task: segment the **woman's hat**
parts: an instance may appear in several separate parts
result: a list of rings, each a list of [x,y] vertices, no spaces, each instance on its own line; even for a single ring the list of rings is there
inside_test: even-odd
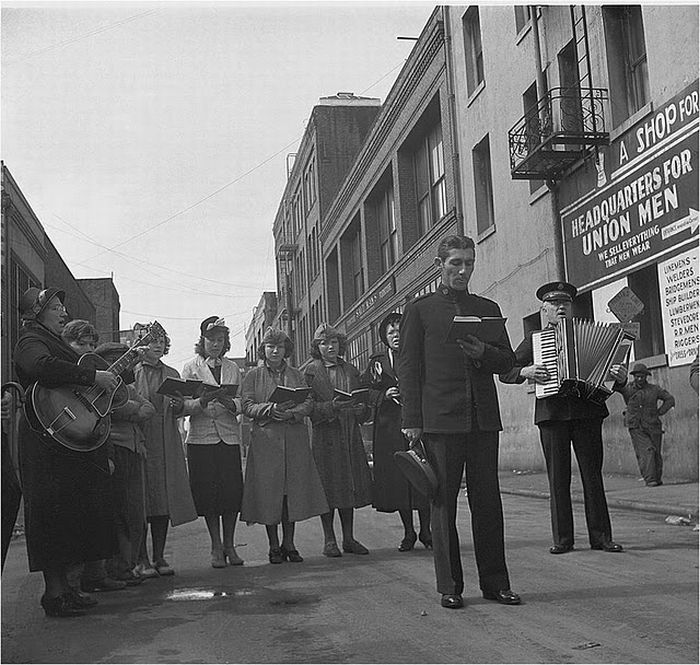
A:
[[[422,441],[419,441],[418,444],[405,451],[396,451],[393,456],[397,466],[415,490],[428,497],[432,497],[437,493],[438,485],[438,481],[435,472],[428,461]]]
[[[321,323],[317,328],[314,334],[314,340],[321,341],[334,337],[340,340],[345,339],[345,335],[327,323]]]
[[[219,331],[222,331],[228,334],[229,329],[226,325],[224,319],[216,316],[212,316],[202,321],[200,327],[201,335],[206,337]]]
[[[281,329],[273,327],[268,327],[263,336],[261,341],[261,345],[270,344],[291,344],[291,340],[287,334]]]
[[[30,320],[36,319],[45,309],[54,297],[58,297],[62,305],[65,301],[65,291],[57,289],[52,287],[41,290],[36,287],[30,287],[25,291],[20,299],[18,308],[23,319]]]
[[[389,346],[388,341],[386,336],[386,332],[389,324],[393,323],[400,322],[402,318],[402,314],[398,312],[391,312],[384,317],[381,321],[378,326],[378,333],[381,340],[386,346]]]

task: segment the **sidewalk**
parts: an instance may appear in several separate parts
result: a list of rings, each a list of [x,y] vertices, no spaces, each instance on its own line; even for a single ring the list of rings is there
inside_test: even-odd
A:
[[[665,481],[660,487],[646,487],[643,481],[636,477],[620,475],[604,475],[607,503],[610,508],[624,509],[687,517],[698,523],[698,509],[699,487],[698,482],[686,481]],[[512,470],[499,472],[501,493],[534,497],[549,499],[549,490],[546,472]],[[579,473],[573,469],[571,486],[572,502],[583,503],[583,493]]]

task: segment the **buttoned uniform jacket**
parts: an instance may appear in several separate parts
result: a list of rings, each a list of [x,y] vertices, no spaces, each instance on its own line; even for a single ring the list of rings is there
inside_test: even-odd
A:
[[[468,357],[457,343],[447,341],[448,331],[454,315],[501,316],[500,308],[495,302],[465,291],[455,291],[441,284],[436,292],[415,299],[407,305],[402,319],[399,354],[397,367],[402,399],[402,428],[420,428],[427,433],[461,433],[475,430],[488,431],[502,431],[497,393],[492,375],[509,371],[516,360],[506,330],[495,343],[485,344],[484,356],[477,361]]]
[[[605,405],[599,405],[589,400],[578,397],[554,395],[548,397],[535,400],[535,406],[534,423],[538,424],[550,421],[567,421],[585,419],[592,419],[601,420],[607,417],[609,413]],[[520,375],[520,370],[533,364],[532,332],[530,332],[519,345],[515,351],[515,364],[510,371],[503,373],[499,376],[500,381],[507,384],[521,384],[527,380]]]
[[[203,410],[198,399],[185,399],[183,415],[190,415],[190,423],[186,444],[216,445],[221,441],[230,445],[240,444],[239,422],[236,415],[215,400],[211,402]],[[205,359],[198,355],[184,365],[182,375],[183,379],[195,379],[203,381],[207,384],[214,386],[218,385]],[[238,394],[240,394],[241,379],[240,370],[235,362],[223,356],[221,366],[221,385],[228,384],[234,384],[239,386]],[[240,396],[233,399],[239,414],[242,409]]]
[[[623,395],[627,407],[624,413],[624,425],[629,429],[639,428],[652,431],[662,429],[662,424],[659,416],[663,415],[675,405],[675,399],[670,393],[656,384],[648,383],[643,388],[638,388],[632,383],[614,388]],[[659,401],[663,402],[659,408],[658,404]]]

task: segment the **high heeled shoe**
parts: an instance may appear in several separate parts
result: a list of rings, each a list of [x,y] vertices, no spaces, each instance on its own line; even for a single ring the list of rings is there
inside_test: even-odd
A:
[[[67,591],[56,597],[49,597],[42,595],[40,603],[47,617],[77,617],[86,615],[85,609],[77,607]]]
[[[432,549],[433,545],[432,534],[426,534],[420,533],[418,538],[423,545],[427,549]]]
[[[223,550],[216,549],[211,551],[211,566],[214,568],[225,568],[227,565],[226,558]]]
[[[398,547],[398,551],[403,552],[411,551],[413,549],[417,539],[417,536],[415,532],[410,533],[405,535]]]
[[[228,560],[229,565],[234,566],[241,566],[245,563],[238,555],[234,547],[224,547],[223,551],[225,556]]]
[[[303,558],[296,549],[288,549],[284,547],[281,547],[282,556],[289,562],[303,562]]]

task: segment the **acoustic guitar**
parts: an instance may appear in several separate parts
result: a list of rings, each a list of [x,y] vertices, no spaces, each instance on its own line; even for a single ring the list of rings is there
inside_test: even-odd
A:
[[[78,452],[91,452],[103,445],[109,435],[111,424],[110,412],[125,404],[128,399],[128,391],[120,375],[137,364],[140,356],[137,349],[164,335],[165,331],[157,321],[146,326],[146,334],[139,338],[129,350],[111,365],[101,357],[93,353],[84,354],[78,361],[78,366],[109,371],[117,376],[118,380],[115,390],[105,390],[96,385],[88,386],[70,384],[54,388],[48,388],[36,382],[27,388],[24,407],[27,420],[34,430],[47,435],[66,448]]]

